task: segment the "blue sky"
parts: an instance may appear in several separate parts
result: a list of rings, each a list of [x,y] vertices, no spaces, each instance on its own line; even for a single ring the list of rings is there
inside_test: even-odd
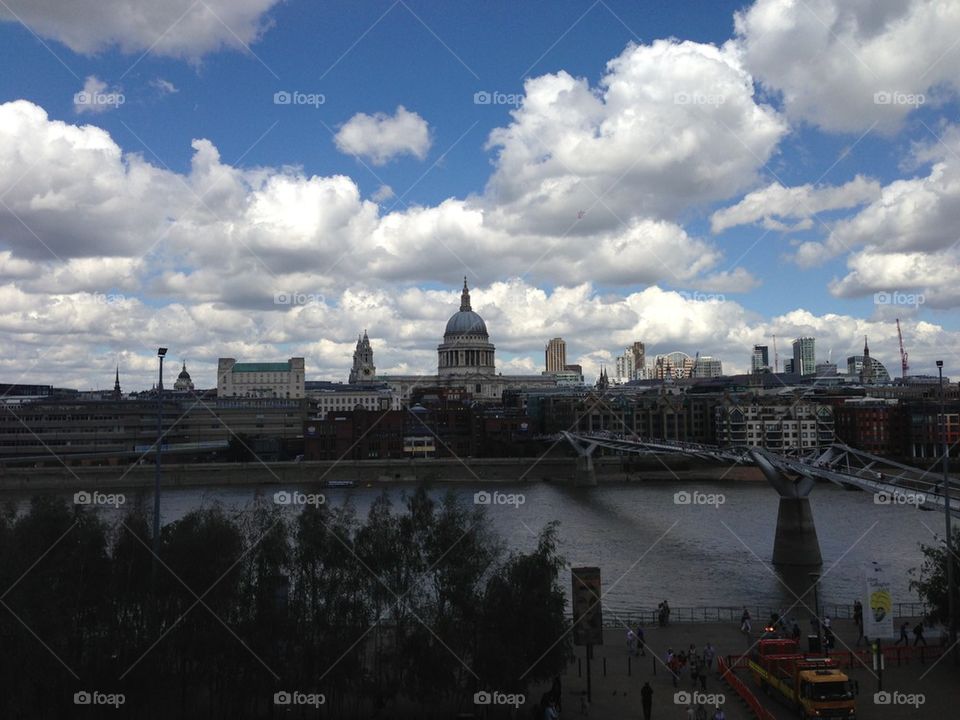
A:
[[[120,361],[136,386],[149,383],[152,346],[167,344],[209,385],[218,355],[263,359],[305,354],[313,377],[345,377],[354,334],[369,326],[381,371],[430,370],[444,317],[454,310],[460,277],[469,276],[506,372],[536,370],[547,338],[562,334],[590,374],[632,339],[644,339],[653,353],[678,349],[720,356],[730,370],[745,369],[753,342],[814,333],[836,358],[851,353],[870,332],[876,353],[892,370],[897,364],[893,317],[902,317],[917,371],[930,370],[933,358],[958,356],[956,230],[947,223],[960,208],[957,79],[960,12],[920,0],[875,8],[825,0],[803,3],[524,2],[211,2],[131,3],[123,14],[111,3],[77,3],[69,9],[13,1],[0,15],[0,129],[7,150],[0,160],[11,185],[0,196],[0,289],[6,298],[0,331],[10,336],[0,360],[6,379],[97,387],[106,369]],[[279,92],[323,95],[322,105],[275,104]],[[76,93],[123,96],[123,103],[77,104]],[[517,104],[476,104],[479,91],[514,97]],[[93,137],[116,147],[106,158],[89,149]],[[275,295],[290,292],[305,301],[277,305]],[[131,163],[143,163],[145,179],[130,173]],[[679,96],[700,98],[692,109]]]

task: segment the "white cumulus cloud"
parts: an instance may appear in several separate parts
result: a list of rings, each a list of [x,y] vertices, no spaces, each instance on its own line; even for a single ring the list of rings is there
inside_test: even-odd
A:
[[[364,157],[376,165],[382,165],[399,156],[411,155],[421,160],[425,158],[431,145],[430,129],[427,122],[415,112],[408,111],[403,105],[397,107],[395,114],[377,113],[372,115],[357,113],[344,123],[335,136],[335,144],[340,151],[347,154]]]

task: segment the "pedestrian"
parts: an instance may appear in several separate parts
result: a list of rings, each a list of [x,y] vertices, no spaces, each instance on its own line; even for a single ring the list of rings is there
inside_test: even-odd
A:
[[[706,670],[711,671],[713,662],[716,655],[716,651],[710,642],[707,642],[704,651],[704,661]]]
[[[712,720],[726,720],[726,716],[722,709],[718,706],[713,716]]]
[[[669,666],[670,670],[671,670],[673,687],[676,688],[678,687],[678,683],[681,664],[680,660],[678,656],[672,656]]]
[[[559,675],[554,677],[551,689],[551,694],[557,706],[558,712],[562,712],[562,692],[561,679]]]
[[[698,703],[695,715],[695,720],[707,720],[707,714],[705,709],[702,703]]]
[[[799,641],[801,634],[801,630],[798,623],[795,619],[792,624],[791,635],[792,640]]]
[[[829,651],[833,651],[835,644],[835,637],[831,627],[825,624],[824,629],[824,636],[826,648]]]
[[[638,645],[641,656],[645,656],[645,634],[642,626],[638,623],[635,633],[637,637]]]
[[[690,666],[689,673],[691,681],[691,688],[695,690],[698,683],[699,673],[699,660],[696,655],[690,657]]]
[[[909,624],[905,620],[900,627],[900,635],[898,639],[894,644],[895,646],[900,644],[902,641],[905,646],[909,646],[909,639],[908,630]]]
[[[586,691],[581,691],[580,702],[580,714],[585,716],[589,716],[589,700],[588,702]]]
[[[687,706],[686,715],[687,720],[695,720],[695,709],[692,703]]]
[[[706,692],[707,676],[707,671],[705,667],[702,667],[699,675],[700,687],[701,691],[705,693]]]
[[[921,621],[914,627],[913,631],[915,639],[914,642],[914,647],[920,643],[921,643],[926,647],[927,643],[924,637],[924,631],[923,622]]]
[[[633,630],[628,630],[626,640],[628,656],[634,657],[637,656],[637,652],[638,644],[637,637]]]
[[[559,720],[559,711],[555,702],[551,699],[544,713],[544,720]]]
[[[650,720],[651,718],[652,701],[653,691],[648,681],[645,683],[641,690],[641,700],[644,717],[644,720]]]
[[[664,625],[669,625],[670,615],[671,611],[667,600],[663,600],[663,607],[665,616],[665,620]]]
[[[858,631],[858,637],[856,645],[859,646],[864,637],[863,610],[862,604],[858,599],[854,603],[854,611],[853,609],[854,618]]]

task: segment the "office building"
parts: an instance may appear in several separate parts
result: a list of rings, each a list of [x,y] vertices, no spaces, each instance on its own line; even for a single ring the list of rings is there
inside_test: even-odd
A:
[[[815,346],[815,339],[811,337],[803,337],[793,340],[793,372],[802,375],[814,375],[816,371]]]
[[[769,355],[769,350],[767,345],[754,345],[751,360],[751,373],[770,372]]]
[[[239,363],[233,358],[219,358],[218,363],[217,393],[218,397],[275,398],[301,399],[305,397],[304,388],[304,358],[291,358],[285,362],[257,362]]]
[[[557,337],[550,340],[547,344],[545,350],[545,368],[547,373],[563,372],[566,368],[566,342],[561,338]]]

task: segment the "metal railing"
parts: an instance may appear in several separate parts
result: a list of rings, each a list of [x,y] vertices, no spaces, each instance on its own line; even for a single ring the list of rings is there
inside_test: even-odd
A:
[[[749,611],[754,626],[767,621],[772,614],[787,610],[788,605],[779,608],[759,605],[717,606],[670,607],[669,623],[722,622],[739,623],[744,609]],[[660,612],[658,608],[633,608],[625,610],[610,608],[609,612],[604,614],[604,623],[605,627],[642,626],[658,626]],[[921,602],[903,602],[893,604],[893,617],[917,618],[924,617],[928,614],[928,606]],[[835,619],[853,619],[854,613],[853,603],[825,603],[820,605],[823,616]],[[789,617],[804,620],[810,612],[804,607],[798,604],[786,613]]]

